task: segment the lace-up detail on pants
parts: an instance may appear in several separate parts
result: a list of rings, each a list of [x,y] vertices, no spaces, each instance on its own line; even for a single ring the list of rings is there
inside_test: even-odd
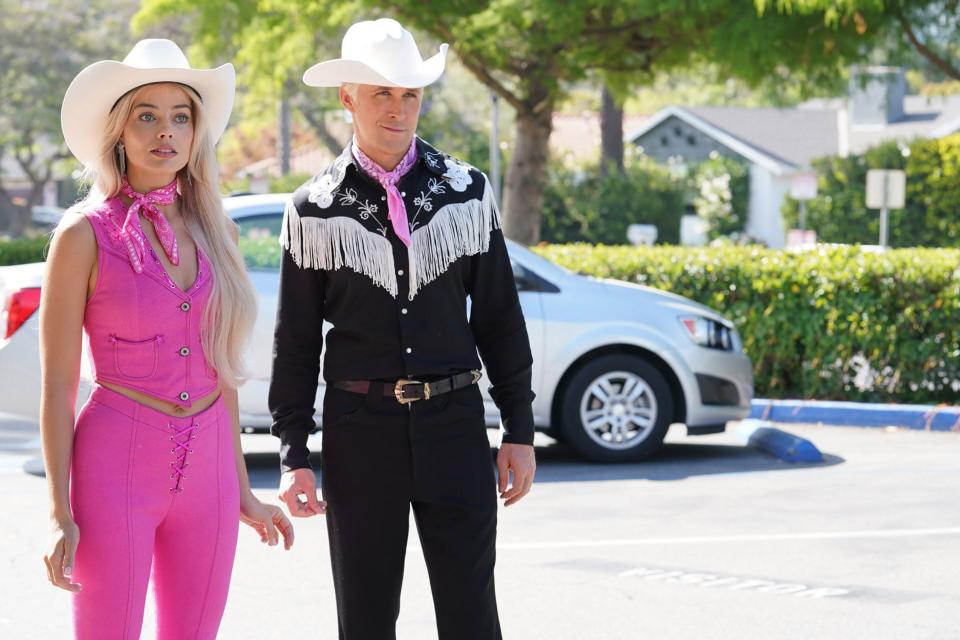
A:
[[[181,481],[187,477],[183,470],[188,466],[187,458],[193,451],[190,445],[198,436],[193,432],[198,429],[199,425],[195,422],[190,425],[179,429],[173,424],[167,425],[175,434],[170,436],[170,440],[174,443],[174,447],[169,451],[173,454],[174,458],[170,465],[172,469],[170,479],[175,480],[175,484],[169,491],[176,493],[182,492]]]

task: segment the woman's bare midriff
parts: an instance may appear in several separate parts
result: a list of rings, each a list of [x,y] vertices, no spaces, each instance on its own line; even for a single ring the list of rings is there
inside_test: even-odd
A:
[[[221,393],[219,388],[207,395],[193,402],[189,408],[172,402],[164,401],[131,389],[111,383],[96,381],[100,385],[148,407],[173,417],[184,417],[197,414],[208,408],[217,400]]]

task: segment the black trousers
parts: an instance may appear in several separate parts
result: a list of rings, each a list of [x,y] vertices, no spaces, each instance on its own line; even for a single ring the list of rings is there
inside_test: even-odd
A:
[[[494,584],[497,505],[496,483],[484,421],[482,396],[477,384],[404,406],[374,385],[366,396],[327,387],[324,400],[321,466],[323,499],[328,503],[327,524],[341,640],[391,640],[395,638],[411,506],[428,570],[440,640],[497,640],[501,639]]]

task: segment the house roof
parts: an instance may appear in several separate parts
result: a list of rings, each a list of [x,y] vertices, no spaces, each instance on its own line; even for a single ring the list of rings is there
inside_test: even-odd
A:
[[[813,158],[838,153],[840,132],[837,112],[829,110],[812,110],[760,108],[716,107],[706,106],[688,108],[697,116],[736,137],[743,142],[791,167],[806,167]]]
[[[626,138],[633,141],[652,130],[671,116],[680,118],[695,126],[752,162],[763,165],[778,174],[809,166],[813,159],[829,155],[860,153],[887,140],[910,140],[916,138],[936,138],[960,131],[960,95],[938,97],[906,96],[904,102],[904,117],[896,122],[880,125],[860,126],[849,123],[844,98],[813,100],[789,109],[709,106],[696,107],[674,106],[662,110]]]

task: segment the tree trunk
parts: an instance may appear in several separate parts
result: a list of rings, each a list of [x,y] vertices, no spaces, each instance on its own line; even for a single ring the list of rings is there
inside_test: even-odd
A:
[[[605,83],[602,89],[602,102],[600,126],[601,130],[601,146],[600,173],[602,177],[613,170],[621,174],[624,173],[623,110],[609,90]]]
[[[535,111],[517,112],[515,144],[506,173],[503,197],[503,233],[512,240],[528,245],[539,242],[541,214],[546,178],[549,139],[552,129],[552,118],[553,106],[552,101]]]

